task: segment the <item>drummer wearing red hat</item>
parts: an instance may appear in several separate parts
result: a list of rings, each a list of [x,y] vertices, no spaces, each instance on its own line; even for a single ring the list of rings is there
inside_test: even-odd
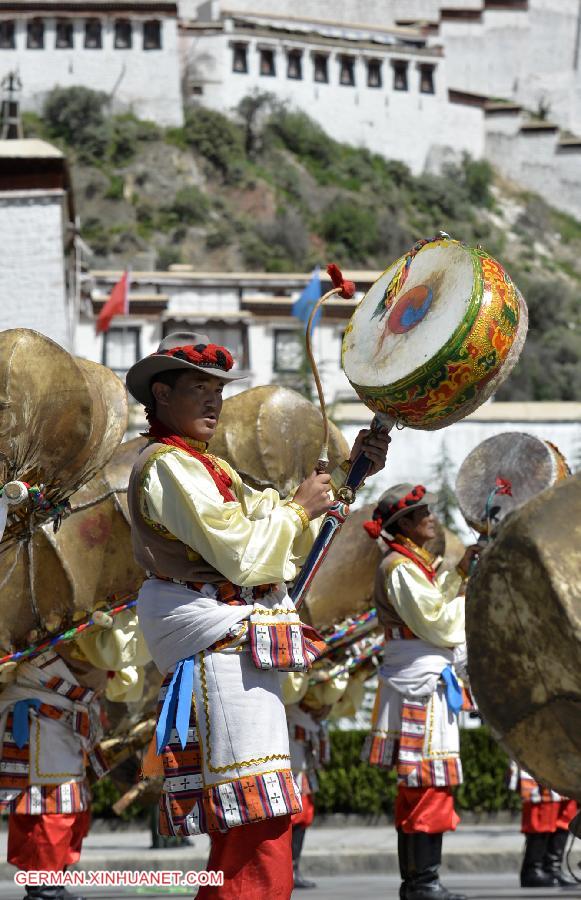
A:
[[[148,574],[137,600],[140,623],[154,661],[166,677],[161,691],[156,739],[147,756],[144,772],[161,771],[166,776],[160,804],[160,831],[170,835],[211,834],[209,870],[224,872],[224,886],[202,887],[198,899],[288,900],[292,891],[291,815],[300,811],[300,795],[292,777],[286,721],[278,671],[306,671],[323,647],[318,635],[301,623],[284,585],[296,575],[314,540],[317,519],[331,506],[330,490],[344,482],[344,468],[330,475],[313,473],[285,500],[274,489],[254,490],[225,462],[207,451],[221,412],[223,386],[237,377],[231,353],[200,334],[176,333],[162,341],[157,352],[134,365],[127,375],[128,390],[145,406],[150,426],[148,443],[134,467],[128,491],[134,554]],[[388,438],[361,432],[352,451],[353,459],[363,446],[376,472],[384,466]]]
[[[398,853],[402,884],[400,890],[401,900],[462,900],[461,895],[452,894],[439,882],[443,832],[455,829],[459,820],[453,805],[452,787],[462,782],[459,748],[458,713],[462,705],[462,693],[455,674],[465,665],[464,597],[458,595],[476,549],[469,548],[454,571],[437,574],[425,545],[436,536],[436,521],[429,508],[436,498],[421,485],[397,484],[382,495],[371,520],[363,525],[370,536],[377,539],[384,556],[377,573],[374,596],[379,618],[385,630],[386,644],[380,675],[380,685],[364,755],[371,764],[397,771],[398,791],[394,818],[398,833]]]

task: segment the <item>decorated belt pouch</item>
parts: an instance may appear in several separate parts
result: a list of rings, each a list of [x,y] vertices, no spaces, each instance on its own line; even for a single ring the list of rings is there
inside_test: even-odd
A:
[[[276,607],[271,610],[256,604],[248,622],[248,634],[252,656],[255,666],[260,669],[276,669],[280,671],[307,671],[325,648],[325,643],[315,630],[303,624],[295,610]]]

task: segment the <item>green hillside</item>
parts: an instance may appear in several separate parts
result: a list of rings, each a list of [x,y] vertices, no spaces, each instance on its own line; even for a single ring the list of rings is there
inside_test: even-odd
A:
[[[238,109],[236,122],[202,107],[188,112],[184,128],[165,130],[129,115],[108,116],[105,96],[80,88],[52,91],[41,117],[25,116],[25,134],[41,136],[63,147],[69,158],[82,235],[93,251],[92,268],[125,266],[166,268],[176,262],[207,270],[309,271],[314,264],[335,261],[344,268],[383,269],[418,239],[444,231],[471,244],[479,244],[506,265],[528,301],[531,323],[529,341],[516,371],[498,394],[498,399],[577,400],[581,395],[581,223],[550,208],[543,200],[499,179],[487,163],[468,159],[438,175],[413,176],[405,165],[331,140],[308,116],[276,106],[266,94],[247,98]]]

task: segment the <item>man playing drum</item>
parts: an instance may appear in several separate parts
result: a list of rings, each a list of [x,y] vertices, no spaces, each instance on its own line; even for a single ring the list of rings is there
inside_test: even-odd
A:
[[[133,469],[128,494],[135,558],[149,573],[137,601],[140,622],[155,663],[166,676],[160,699],[157,740],[165,777],[160,809],[160,831],[177,836],[205,832],[211,835],[210,870],[224,871],[224,887],[201,887],[198,898],[288,899],[292,890],[291,814],[300,811],[300,798],[291,774],[288,736],[278,670],[304,671],[320,650],[317,634],[302,626],[284,585],[295,576],[313,541],[317,518],[331,507],[330,488],[340,485],[346,473],[313,474],[285,501],[273,490],[255,491],[229,465],[206,451],[218,424],[224,385],[234,378],[232,356],[226,348],[211,344],[206,335],[182,333],[167,336],[155,353],[133,366],[126,377],[130,392],[147,407],[150,440]],[[388,437],[362,432],[354,443],[352,457],[363,448],[376,472],[384,466]]]
[[[423,547],[436,536],[436,523],[428,505],[436,499],[422,485],[398,484],[382,495],[370,522],[363,524],[370,537],[377,539],[384,556],[377,572],[374,596],[379,618],[385,630],[386,645],[380,673],[380,684],[372,721],[372,729],[362,753],[371,764],[397,770],[398,791],[394,819],[398,834],[398,854],[402,883],[399,896],[404,900],[461,900],[460,895],[450,893],[439,881],[443,832],[456,829],[459,819],[454,809],[452,787],[462,782],[459,748],[458,713],[462,705],[462,694],[454,671],[465,663],[464,597],[458,595],[476,549],[469,547],[454,571],[436,575],[432,556]]]

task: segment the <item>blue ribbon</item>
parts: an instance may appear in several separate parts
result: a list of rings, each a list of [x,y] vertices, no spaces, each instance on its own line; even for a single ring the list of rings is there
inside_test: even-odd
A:
[[[13,709],[13,719],[12,730],[13,738],[17,746],[21,749],[29,743],[29,715],[30,707],[38,710],[41,705],[41,699],[25,699],[15,703]]]
[[[156,729],[156,742],[157,754],[160,755],[164,747],[168,744],[171,731],[175,724],[182,749],[186,747],[189,725],[193,690],[194,668],[194,657],[178,661],[165,696]]]
[[[450,665],[448,665],[442,671],[441,676],[445,685],[447,702],[450,709],[456,716],[460,711],[463,704],[463,693],[458,681]]]

